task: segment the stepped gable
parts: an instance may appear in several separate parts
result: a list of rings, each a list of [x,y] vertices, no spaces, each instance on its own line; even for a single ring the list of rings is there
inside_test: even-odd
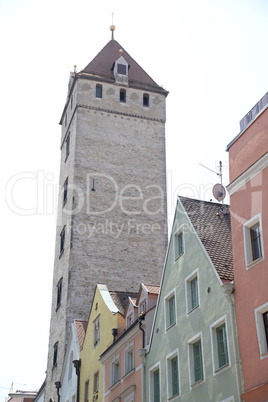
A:
[[[113,291],[109,291],[110,294],[112,299],[117,307],[121,314],[124,315],[126,307],[127,307],[128,299],[128,297],[136,299],[138,295],[138,293],[131,292]]]
[[[98,54],[80,73],[84,73],[88,74],[93,75],[95,79],[98,77],[102,78],[106,81],[114,83],[113,67],[116,60],[118,60],[121,55],[118,50],[123,50],[122,56],[125,59],[129,66],[128,76],[129,86],[142,87],[146,86],[148,87],[152,87],[160,92],[168,94],[169,93],[159,86],[139,65],[123,48],[118,42],[114,40],[110,40],[102,50]]]
[[[232,281],[234,277],[233,270],[232,238],[231,231],[230,209],[229,205],[224,204],[225,214],[222,210],[222,204],[203,201],[182,197],[179,198],[192,224],[207,252],[220,278],[224,281]]]
[[[86,321],[79,320],[75,320],[76,327],[80,352],[82,349],[85,337],[87,326],[88,322]]]

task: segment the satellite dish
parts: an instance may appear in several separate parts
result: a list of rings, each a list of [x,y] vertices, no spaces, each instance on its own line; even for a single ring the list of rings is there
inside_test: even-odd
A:
[[[216,184],[215,184],[212,190],[213,195],[215,199],[216,199],[220,202],[221,201],[225,198],[226,194],[226,191],[224,187],[219,183],[218,183]]]

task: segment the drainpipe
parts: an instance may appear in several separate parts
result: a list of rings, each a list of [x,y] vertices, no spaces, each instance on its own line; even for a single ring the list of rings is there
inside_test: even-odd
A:
[[[56,381],[55,384],[57,390],[58,402],[60,402],[60,395],[59,391],[61,387],[61,385],[60,381]]]
[[[81,363],[81,359],[79,360],[74,360],[73,363],[76,370],[77,379],[77,383],[76,402],[79,402],[79,394],[80,378],[80,371]]]
[[[139,349],[138,351],[141,358],[142,364],[142,401],[140,402],[146,402],[146,381],[145,374],[146,376],[145,366],[146,350],[144,347],[143,349]]]
[[[227,283],[227,282],[222,285],[222,288],[224,292],[227,297],[229,303],[231,316],[231,321],[232,333],[234,349],[235,357],[235,364],[237,383],[239,400],[242,402],[243,400],[241,396],[242,392],[242,385],[240,367],[240,360],[238,350],[238,341],[236,335],[235,314],[235,305],[232,299],[231,295],[234,291],[234,284],[232,283]]]
[[[143,314],[140,314],[139,319],[139,328],[142,332],[142,347],[144,350],[145,346],[145,332],[142,326],[142,321],[146,320],[145,319],[145,313],[141,313]]]

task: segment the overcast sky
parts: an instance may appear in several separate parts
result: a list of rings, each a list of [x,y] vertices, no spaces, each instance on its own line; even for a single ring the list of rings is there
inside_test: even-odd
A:
[[[211,188],[220,180],[216,174],[200,166],[202,164],[218,172],[218,161],[223,161],[223,184],[228,185],[228,154],[225,147],[239,132],[239,122],[268,90],[268,54],[267,49],[268,27],[268,0],[171,0],[161,1],[83,0],[0,0],[1,72],[1,115],[2,149],[1,166],[2,256],[0,290],[1,321],[0,384],[0,402],[4,401],[12,381],[15,389],[38,389],[45,377],[49,327],[56,220],[56,198],[60,156],[60,129],[59,122],[66,98],[69,75],[76,63],[78,72],[89,63],[111,38],[109,29],[114,11],[115,38],[155,81],[170,92],[167,99],[166,148],[167,155],[169,223],[172,219],[177,193],[207,200],[213,198]],[[29,215],[29,210],[36,208],[36,213]]]

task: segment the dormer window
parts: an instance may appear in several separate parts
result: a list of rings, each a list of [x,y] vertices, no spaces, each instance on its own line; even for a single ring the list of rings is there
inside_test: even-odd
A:
[[[124,89],[120,89],[120,102],[125,103],[126,101],[126,90]]]
[[[122,64],[117,64],[117,73],[119,74],[126,75],[126,65]]]
[[[113,67],[113,72],[115,80],[115,82],[121,85],[128,85],[128,80],[129,66],[127,62],[122,55],[121,57],[120,55],[119,59],[116,60]]]

